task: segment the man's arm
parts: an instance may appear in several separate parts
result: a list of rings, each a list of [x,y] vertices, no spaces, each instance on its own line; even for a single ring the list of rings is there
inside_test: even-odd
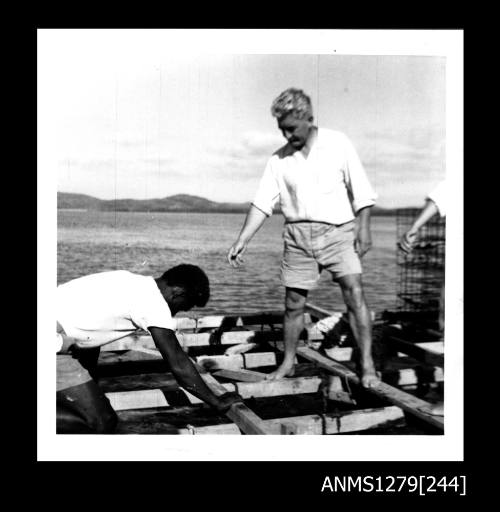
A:
[[[438,209],[436,203],[432,200],[429,199],[409,230],[403,235],[398,243],[399,248],[408,254],[412,251],[419,229],[429,221],[434,215],[438,213]]]
[[[267,215],[261,210],[252,204],[249,209],[244,224],[237,240],[228,251],[227,258],[230,265],[236,268],[244,262],[242,256],[246,250],[248,244],[251,239],[263,224],[267,217]]]
[[[355,242],[356,250],[361,258],[372,247],[371,231],[370,227],[371,215],[371,206],[367,206],[359,210],[356,215]]]
[[[180,385],[192,394],[216,409],[220,412],[225,412],[233,403],[242,401],[242,398],[236,393],[229,392],[217,397],[208,387],[198,372],[190,359],[182,349],[173,330],[156,327],[150,327],[149,329],[155,344],[165,360],[167,361],[173,374]]]

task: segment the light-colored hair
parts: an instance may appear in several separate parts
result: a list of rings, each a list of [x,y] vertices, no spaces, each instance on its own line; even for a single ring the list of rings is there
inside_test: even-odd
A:
[[[271,108],[271,114],[278,119],[285,115],[292,113],[298,119],[302,119],[312,117],[312,107],[310,97],[305,94],[302,89],[288,88],[279,95],[273,102]]]

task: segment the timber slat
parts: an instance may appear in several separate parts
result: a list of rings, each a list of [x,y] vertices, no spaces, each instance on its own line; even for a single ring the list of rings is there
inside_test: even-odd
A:
[[[365,390],[400,407],[409,413],[440,429],[444,429],[444,419],[440,416],[436,416],[431,413],[432,409],[430,404],[420,399],[393,387],[383,382],[381,382],[375,387],[369,388]],[[343,365],[330,359],[307,347],[298,347],[297,354],[308,360],[316,363],[321,367],[331,372],[336,375],[346,379],[352,384],[356,386],[360,385],[359,377],[352,371]]]
[[[266,379],[266,374],[259,372],[244,369],[234,370],[222,369],[224,370],[219,370],[213,373],[214,376],[220,378],[220,377],[234,380],[244,382],[258,382]]]
[[[429,350],[424,346],[420,344],[412,343],[392,335],[385,338],[386,341],[395,349],[405,354],[407,354],[429,365],[435,366],[444,367],[444,355]]]
[[[212,344],[217,345],[236,345],[244,343],[259,342],[277,342],[283,339],[282,329],[274,331],[233,331],[222,333],[220,337],[216,337],[213,333],[176,333],[177,339],[182,347],[208,346]],[[102,346],[101,351],[118,351],[142,348],[147,349],[156,349],[153,339],[150,335],[130,335]],[[321,332],[308,339],[323,339]]]
[[[302,435],[327,435],[361,431],[382,426],[403,419],[404,415],[400,407],[391,406],[383,408],[358,410],[340,414],[332,413],[321,415],[310,415],[264,420],[264,423],[273,435],[285,435],[289,434]],[[185,428],[177,430],[180,435],[205,435],[228,434],[239,434],[238,430],[234,425],[226,424]]]
[[[262,419],[257,416],[252,410],[242,403],[234,403],[226,413],[226,416],[236,424],[245,434],[252,435],[267,435],[271,433],[268,428],[264,423]],[[194,364],[209,388],[218,396],[226,392],[226,388],[219,383],[213,376],[195,362],[193,361]]]
[[[115,410],[135,409],[157,407],[168,407],[169,404],[164,392],[173,392],[179,390],[184,393],[191,404],[199,404],[203,401],[176,384],[170,374],[156,374],[152,377],[148,375],[127,376],[127,381],[120,379],[108,379],[102,384],[102,388]],[[210,387],[215,387],[216,382],[220,394],[231,391],[239,393],[244,399],[295,395],[299,394],[316,393],[325,386],[326,395],[329,399],[344,401],[342,383],[338,377],[333,376],[325,380],[319,377],[307,377],[289,378],[272,381],[220,383],[207,372],[201,375],[206,382],[210,382]],[[122,385],[126,385],[132,389],[118,391],[113,383],[117,381]],[[142,385],[147,389],[136,389]]]

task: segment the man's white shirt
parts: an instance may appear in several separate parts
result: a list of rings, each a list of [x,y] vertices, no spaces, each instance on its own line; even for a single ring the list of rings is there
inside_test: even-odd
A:
[[[268,161],[252,204],[268,215],[271,215],[275,206],[279,201],[283,214],[288,222],[307,220],[335,224],[343,224],[354,219],[356,212],[365,207],[374,205],[377,195],[371,186],[363,166],[352,143],[342,132],[319,128],[314,142],[306,159],[300,150],[290,154],[286,145],[276,151]]]
[[[104,345],[140,330],[146,330],[150,327],[157,327],[175,330],[176,325],[168,305],[161,293],[153,277],[140,275],[120,270],[88,275],[57,286],[57,319],[68,336],[76,338],[80,347],[92,347]]]

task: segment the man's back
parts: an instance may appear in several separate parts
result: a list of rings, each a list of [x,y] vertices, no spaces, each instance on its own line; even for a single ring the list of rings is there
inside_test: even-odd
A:
[[[81,346],[89,347],[102,345],[128,335],[139,329],[145,330],[152,325],[174,330],[175,326],[169,307],[152,277],[139,275],[127,271],[119,270],[94,274],[76,279],[57,287],[57,319],[68,336],[76,338]]]

